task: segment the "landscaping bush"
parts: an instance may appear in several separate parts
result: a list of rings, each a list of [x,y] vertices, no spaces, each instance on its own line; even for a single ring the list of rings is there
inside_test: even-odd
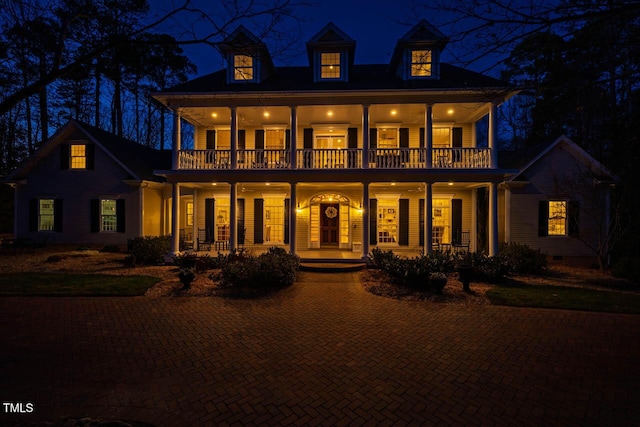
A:
[[[118,245],[112,244],[107,244],[101,248],[99,252],[104,253],[118,253],[120,252],[120,248]]]
[[[164,256],[169,252],[171,247],[170,243],[171,236],[166,236],[154,237],[146,236],[144,237],[138,237],[128,240],[128,253],[132,256],[135,263],[137,264],[156,265],[164,263]]]
[[[369,255],[369,259],[374,266],[382,270],[397,284],[419,289],[427,289],[430,270],[430,258],[423,255],[412,258],[401,257],[395,254],[390,250],[384,251],[376,247]]]
[[[295,282],[296,276],[299,266],[299,257],[295,255],[287,253],[284,249],[274,247],[257,257],[252,256],[238,255],[230,256],[227,262],[225,262],[219,274],[215,275],[212,279],[220,281],[221,286],[226,287],[257,289],[279,288],[291,285]]]
[[[373,266],[380,269],[385,270],[391,266],[399,257],[390,250],[385,251],[378,248],[374,248],[368,256],[369,260]]]
[[[480,252],[466,254],[463,262],[464,264],[473,266],[475,270],[475,280],[479,281],[483,281],[491,283],[499,283],[504,280],[505,275],[508,273],[509,269],[508,267],[499,256],[488,256]]]
[[[213,257],[207,254],[198,257],[195,266],[197,271],[201,272],[204,271],[222,268],[227,262],[228,256],[219,252],[215,257]]]
[[[498,256],[504,266],[507,270],[507,274],[541,274],[547,267],[547,256],[538,249],[534,249],[525,244],[511,242],[501,244]]]
[[[455,271],[455,267],[459,259],[458,255],[450,251],[435,251],[425,256],[428,260],[429,271],[433,272],[450,273]]]

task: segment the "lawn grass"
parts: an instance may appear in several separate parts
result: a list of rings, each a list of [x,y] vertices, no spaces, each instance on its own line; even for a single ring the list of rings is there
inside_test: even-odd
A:
[[[135,296],[142,295],[150,287],[161,280],[155,277],[143,276],[84,274],[54,273],[41,273],[28,272],[24,273],[0,274],[0,296]]]
[[[640,314],[640,294],[629,294],[575,287],[570,287],[535,285],[519,285],[515,286],[496,286],[486,292],[491,304],[512,306],[568,309],[617,313]]]

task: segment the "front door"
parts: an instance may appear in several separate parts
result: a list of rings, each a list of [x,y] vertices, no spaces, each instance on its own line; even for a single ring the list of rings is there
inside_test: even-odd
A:
[[[321,217],[320,226],[321,246],[338,246],[339,220],[339,204],[323,204],[320,205],[320,219]]]

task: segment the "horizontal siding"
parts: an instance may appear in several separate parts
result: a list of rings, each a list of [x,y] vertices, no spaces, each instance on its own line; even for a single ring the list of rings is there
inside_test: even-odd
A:
[[[157,189],[147,188],[143,188],[144,193],[143,222],[143,229],[142,234],[148,236],[158,236],[163,234],[163,221],[162,223],[163,204],[162,191]]]

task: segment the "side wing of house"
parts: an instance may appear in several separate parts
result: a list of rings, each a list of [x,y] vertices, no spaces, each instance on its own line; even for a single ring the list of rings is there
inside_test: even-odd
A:
[[[128,239],[143,235],[161,235],[163,230],[161,225],[164,191],[162,184],[145,182],[137,177],[97,140],[77,126],[70,124],[45,144],[42,148],[11,180],[16,192],[16,216],[15,231],[16,237],[45,240],[49,243],[84,244],[98,245],[111,244],[125,245]]]
[[[608,209],[609,184],[596,179],[601,175],[604,168],[572,142],[568,140],[561,140],[523,170],[520,176],[508,183],[508,193],[502,199],[505,206],[505,215],[509,217],[505,223],[509,230],[504,230],[505,240],[526,244],[534,248],[538,248],[550,256],[561,259],[575,257],[592,257],[596,255],[595,249],[603,238],[609,220]]]

